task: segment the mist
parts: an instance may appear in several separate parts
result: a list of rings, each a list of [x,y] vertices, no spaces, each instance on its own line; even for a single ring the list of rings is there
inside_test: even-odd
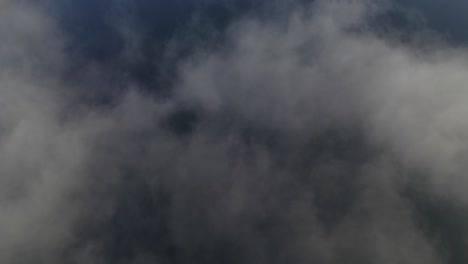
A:
[[[86,31],[58,15],[56,1],[12,1],[0,15],[0,263],[129,263],[413,263],[463,263],[467,261],[468,180],[466,176],[468,152],[468,51],[462,42],[454,42],[413,12],[408,12],[396,3],[385,1],[335,0],[331,1],[277,1],[267,4],[239,0],[219,8],[227,18],[209,20],[210,1],[196,6],[194,15],[184,9],[186,27],[178,25],[171,29],[151,28],[167,20],[150,21],[138,15],[137,6],[123,1],[103,4],[109,11],[104,21],[88,21],[103,32]],[[395,22],[395,11],[405,24]],[[87,38],[97,33],[98,39]]]

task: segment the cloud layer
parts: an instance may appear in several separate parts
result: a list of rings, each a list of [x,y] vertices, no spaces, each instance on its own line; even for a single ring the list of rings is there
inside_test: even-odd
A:
[[[466,259],[467,178],[468,128],[467,50],[435,40],[433,36],[413,35],[411,41],[399,39],[395,32],[376,22],[393,8],[389,3],[365,1],[319,1],[312,4],[295,4],[285,13],[274,12],[261,18],[249,16],[237,20],[227,29],[225,38],[217,45],[206,45],[175,62],[176,79],[171,82],[171,94],[161,99],[139,87],[139,82],[123,72],[108,71],[101,65],[78,67],[74,57],[67,53],[67,37],[39,5],[21,1],[0,17],[0,263],[382,263],[463,263]],[[139,30],[116,23],[132,48]],[[125,49],[119,60],[132,61],[139,54],[133,49]],[[87,100],[89,93],[103,100]]]

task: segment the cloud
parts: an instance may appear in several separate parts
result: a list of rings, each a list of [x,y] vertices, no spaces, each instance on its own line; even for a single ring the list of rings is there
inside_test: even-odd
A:
[[[373,145],[384,148],[406,165],[429,170],[438,182],[437,186],[460,188],[464,169],[463,162],[465,145],[459,143],[464,139],[465,124],[464,119],[465,84],[466,49],[438,46],[427,51],[398,41],[376,36],[372,30],[365,31],[369,9],[366,5],[339,1],[333,4],[317,4],[310,14],[300,13],[291,17],[284,28],[279,28],[275,23],[249,21],[240,24],[233,29],[232,48],[211,54],[204,54],[183,67],[181,86],[178,91],[181,99],[216,115],[231,115],[254,126],[262,126],[307,138],[334,127],[359,129]],[[453,190],[458,199],[465,200],[462,189],[459,194]]]
[[[0,127],[1,135],[0,160],[1,181],[0,246],[2,262],[11,263],[15,260],[28,262],[40,256],[55,252],[66,245],[60,243],[71,236],[69,224],[74,213],[64,198],[73,192],[74,184],[84,153],[82,147],[77,144],[79,133],[63,126],[59,119],[61,106],[56,91],[52,88],[56,85],[61,56],[57,51],[61,41],[56,36],[51,21],[38,13],[29,5],[21,5],[11,8],[1,16],[0,31],[2,42],[0,49],[1,67]]]
[[[131,77],[95,68],[75,67],[73,57],[68,55],[66,35],[37,3],[20,2],[0,17],[0,216],[0,262],[8,263],[312,263],[461,263],[468,257],[463,251],[466,228],[465,160],[467,151],[466,91],[467,51],[447,44],[425,45],[405,42],[373,23],[392,6],[382,2],[360,1],[319,1],[310,5],[296,4],[284,16],[246,17],[232,23],[219,46],[199,49],[177,64],[177,76],[169,97],[157,98],[142,90]],[[97,93],[105,89],[118,94],[102,104],[83,99],[82,93]],[[137,44],[122,54],[129,62],[138,52]],[[131,43],[136,43],[131,28],[118,24]],[[68,78],[70,69],[79,69],[78,78]],[[458,232],[450,230],[454,222]]]

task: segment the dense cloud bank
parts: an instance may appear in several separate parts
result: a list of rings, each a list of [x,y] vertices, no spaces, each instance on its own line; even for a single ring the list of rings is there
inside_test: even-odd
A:
[[[465,48],[452,46],[427,33],[401,38],[395,31],[375,23],[394,8],[387,3],[372,1],[336,1],[288,5],[287,14],[276,12],[261,17],[247,16],[230,23],[222,40],[215,45],[202,45],[172,65],[176,78],[168,83],[171,93],[161,98],[140,87],[140,82],[124,71],[107,70],[103,64],[85,65],[69,52],[70,40],[42,5],[18,1],[0,16],[0,263],[381,263],[463,263],[467,261],[467,212],[468,105],[468,53]],[[118,59],[127,62],[138,58],[138,29],[126,20],[113,22],[127,42]],[[88,100],[92,93],[113,97]]]

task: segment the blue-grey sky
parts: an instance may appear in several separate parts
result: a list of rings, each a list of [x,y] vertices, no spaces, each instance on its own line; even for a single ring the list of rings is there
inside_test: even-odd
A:
[[[69,52],[83,63],[103,63],[110,71],[121,70],[131,74],[142,86],[150,86],[149,90],[166,90],[158,84],[163,82],[168,85],[173,74],[168,64],[174,63],[174,58],[180,58],[190,53],[190,49],[195,49],[210,43],[222,41],[225,30],[240,17],[251,16],[266,16],[270,12],[282,13],[293,1],[275,1],[276,10],[272,11],[274,4],[269,4],[256,0],[205,1],[182,0],[173,1],[165,0],[150,1],[146,0],[126,1],[90,0],[78,1],[64,0],[66,1],[51,1],[50,11],[69,40],[67,44]],[[416,30],[431,30],[438,33],[445,40],[457,45],[468,43],[468,35],[466,31],[468,20],[465,14],[468,4],[461,0],[441,1],[422,1],[418,0],[402,1],[389,1],[394,7],[385,20],[386,26],[394,27],[399,31],[417,28]],[[136,31],[134,36],[140,38],[136,48],[142,55],[139,60],[125,61],[121,66],[117,60],[125,47],[125,39],[117,23],[124,24]],[[164,68],[154,64],[155,60],[166,60]],[[165,57],[168,53],[172,54],[170,58]],[[313,1],[295,1],[305,3]],[[177,41],[177,46],[173,45]]]

